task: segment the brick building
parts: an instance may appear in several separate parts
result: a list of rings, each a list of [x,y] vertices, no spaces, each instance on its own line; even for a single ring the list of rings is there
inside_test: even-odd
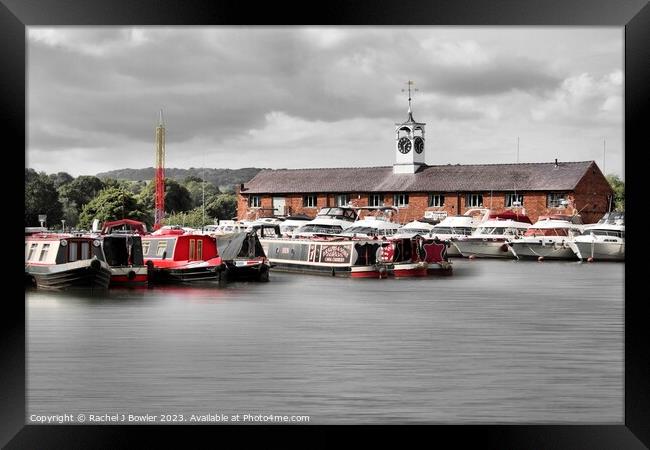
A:
[[[402,224],[423,217],[429,211],[444,211],[451,215],[462,214],[471,208],[486,207],[499,211],[521,204],[533,222],[542,214],[581,214],[584,223],[597,222],[608,209],[613,201],[613,190],[594,161],[505,164],[455,165],[428,165],[424,163],[425,145],[425,124],[413,120],[410,95],[407,121],[396,124],[395,162],[393,166],[376,167],[263,170],[237,190],[239,219],[277,215],[305,214],[314,217],[321,207],[352,204],[356,206],[394,205],[399,208],[398,219]]]

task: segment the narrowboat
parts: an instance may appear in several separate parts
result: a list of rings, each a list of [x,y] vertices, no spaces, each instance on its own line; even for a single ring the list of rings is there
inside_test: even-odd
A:
[[[202,280],[216,280],[220,279],[224,263],[218,253],[215,239],[210,236],[187,231],[177,226],[165,226],[150,234],[142,236],[142,246],[143,258],[148,268],[149,282],[182,282]]]
[[[224,264],[224,275],[225,280],[252,280],[265,282],[269,281],[269,270],[271,266],[270,262],[265,253],[258,236],[258,231],[267,228],[272,228],[275,235],[279,235],[280,231],[278,225],[253,225],[252,230],[223,236],[216,236],[218,252]]]
[[[147,233],[145,224],[141,222],[127,219],[105,222],[102,227],[100,237],[106,261],[109,265],[111,272],[111,285],[140,286],[146,284],[148,280],[147,267],[144,262],[142,248],[142,236]]]
[[[37,288],[50,290],[80,288],[106,289],[110,283],[111,274],[109,266],[105,260],[100,240],[94,237],[80,234],[58,233],[36,233],[25,237],[25,271]]]

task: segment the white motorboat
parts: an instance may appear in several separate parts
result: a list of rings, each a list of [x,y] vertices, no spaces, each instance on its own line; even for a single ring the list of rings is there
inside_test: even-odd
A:
[[[374,238],[391,237],[397,234],[402,227],[402,225],[392,220],[392,217],[398,213],[398,209],[393,206],[382,206],[378,207],[356,207],[352,208],[357,212],[357,220],[349,227],[340,232],[338,235],[345,236],[365,238]],[[361,211],[368,211],[368,214],[361,218]]]
[[[296,229],[312,220],[313,219],[309,217],[304,215],[292,215],[294,216],[289,216],[283,221],[279,225],[281,235],[291,235]]]
[[[470,236],[476,230],[480,223],[484,222],[489,217],[490,209],[472,209],[468,211],[463,215],[457,216],[448,216],[439,223],[432,227],[430,231],[429,236],[443,240],[452,242],[456,240]],[[457,247],[453,244],[448,247],[447,252],[447,256],[462,256]]]
[[[601,220],[596,224],[584,225],[581,235],[575,237],[569,244],[570,247],[580,260],[597,261],[625,261],[625,235],[624,212],[611,212],[605,214]]]
[[[338,207],[328,207],[322,208],[314,219],[294,230],[292,236],[295,238],[301,238],[310,237],[316,235],[331,235],[339,233],[353,225],[356,220],[358,215],[354,208],[346,206],[340,206]]]
[[[509,210],[502,213],[490,214],[485,222],[482,222],[470,236],[464,236],[452,241],[462,256],[472,258],[477,257],[500,258],[514,258],[514,255],[510,252],[506,241],[516,236],[521,236],[532,224],[529,218],[524,214]]]
[[[575,260],[576,257],[574,252],[569,245],[570,241],[581,233],[583,225],[580,216],[554,215],[549,216],[541,216],[538,221],[527,230],[523,236],[515,236],[507,242],[509,249],[517,259],[566,259]]]

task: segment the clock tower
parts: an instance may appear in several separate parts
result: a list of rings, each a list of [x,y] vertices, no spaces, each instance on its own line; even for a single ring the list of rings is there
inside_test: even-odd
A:
[[[396,141],[395,154],[396,156],[393,171],[396,174],[406,174],[415,173],[421,166],[425,164],[425,123],[416,122],[413,117],[411,106],[411,94],[413,81],[408,81],[408,101],[409,105],[407,121],[400,123],[396,123]]]

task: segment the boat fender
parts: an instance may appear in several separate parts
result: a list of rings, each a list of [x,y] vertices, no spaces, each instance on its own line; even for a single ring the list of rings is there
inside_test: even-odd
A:
[[[152,272],[154,268],[154,264],[152,260],[147,260],[145,264],[147,267],[148,272],[150,273]]]
[[[127,277],[130,280],[134,280],[136,276],[136,275],[135,271],[132,270],[128,272]]]
[[[97,259],[93,259],[90,264],[91,269],[95,270],[96,271],[100,269],[101,265],[100,261]]]
[[[504,252],[507,252],[508,250],[508,248],[507,244],[503,244],[502,246],[501,244],[500,250]]]

